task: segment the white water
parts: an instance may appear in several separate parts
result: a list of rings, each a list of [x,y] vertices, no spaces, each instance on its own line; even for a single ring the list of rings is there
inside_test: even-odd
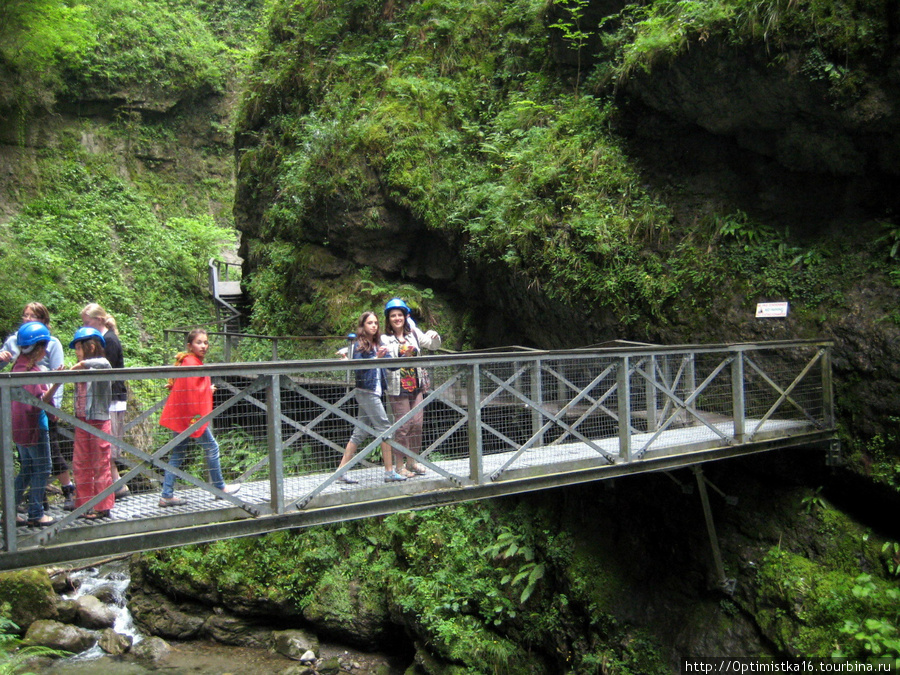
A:
[[[118,612],[113,627],[115,632],[132,637],[132,646],[138,644],[143,638],[136,628],[126,603],[126,593],[130,580],[128,573],[127,561],[116,561],[97,567],[93,567],[70,574],[74,584],[79,584],[75,591],[70,594],[63,595],[63,598],[73,600],[85,595],[92,595],[100,588],[111,588],[117,600],[116,604],[110,605]],[[96,659],[106,654],[98,644],[86,651],[69,658],[68,661],[76,661]]]

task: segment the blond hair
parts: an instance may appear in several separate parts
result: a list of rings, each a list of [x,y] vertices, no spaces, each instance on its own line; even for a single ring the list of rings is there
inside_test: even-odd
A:
[[[108,330],[112,330],[115,335],[119,334],[116,322],[112,315],[108,314],[103,308],[102,306],[96,303],[90,303],[85,306],[81,312],[81,314],[97,320],[101,321]]]

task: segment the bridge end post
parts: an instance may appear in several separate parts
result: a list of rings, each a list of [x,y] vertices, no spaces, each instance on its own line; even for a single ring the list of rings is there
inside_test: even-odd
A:
[[[280,374],[274,374],[268,378],[266,387],[267,399],[267,430],[269,465],[269,476],[271,501],[270,505],[274,513],[285,513],[284,474],[283,447],[281,428],[281,401]]]
[[[626,462],[630,462],[632,458],[631,445],[631,410],[630,365],[628,356],[624,356],[618,359],[617,380],[617,399],[619,450],[621,459]]]
[[[746,404],[744,382],[744,360],[742,351],[738,351],[733,355],[732,368],[732,400],[733,434],[735,442],[739,444],[745,442],[745,418],[746,412],[745,408]]]
[[[480,367],[477,363],[471,366],[470,376],[467,385],[468,431],[469,460],[470,464],[470,479],[477,485],[483,483],[483,449],[481,429],[481,406]]]
[[[15,478],[14,456],[15,456],[12,439],[11,402],[10,387],[0,385],[0,454],[0,481],[2,481],[2,499],[0,503],[2,510],[3,550],[13,552],[17,550],[16,511],[14,482]]]

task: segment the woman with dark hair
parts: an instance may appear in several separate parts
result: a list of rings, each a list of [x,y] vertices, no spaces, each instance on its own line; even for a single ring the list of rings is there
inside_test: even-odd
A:
[[[391,358],[410,358],[418,356],[422,349],[438,349],[441,344],[441,336],[434,330],[422,331],[416,326],[410,315],[410,309],[401,298],[392,298],[385,306],[387,329],[383,342],[389,349]],[[424,369],[411,366],[388,370],[387,393],[395,420],[401,418],[422,402],[427,383]],[[421,453],[424,413],[421,409],[397,430],[395,440],[417,456]],[[399,453],[398,470],[405,478],[425,474],[425,468],[410,455]]]
[[[354,392],[359,408],[359,419],[380,434],[389,428],[390,424],[382,400],[385,383],[383,368],[374,368],[355,371],[356,385]],[[347,357],[351,359],[368,359],[385,357],[388,352],[387,348],[379,344],[381,340],[378,317],[374,312],[364,312],[359,319],[357,327],[357,339],[351,343]],[[342,467],[352,459],[360,445],[370,434],[361,427],[355,426],[338,468]],[[381,447],[385,470],[384,482],[404,481],[404,477],[394,471],[391,445],[386,439],[381,442]],[[346,473],[338,481],[345,483],[358,483]]]

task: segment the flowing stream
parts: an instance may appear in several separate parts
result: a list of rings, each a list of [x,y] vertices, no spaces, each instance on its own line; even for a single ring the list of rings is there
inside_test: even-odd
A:
[[[105,653],[98,645],[80,654],[40,666],[32,666],[33,672],[43,675],[144,675],[158,672],[161,668],[170,672],[203,675],[276,675],[299,663],[269,650],[230,646],[209,641],[199,640],[186,642],[169,642],[171,651],[162,665],[148,665],[131,660],[128,656],[114,657]],[[83,595],[97,595],[119,610],[113,629],[120,634],[131,636],[134,647],[145,637],[135,626],[126,603],[126,593],[130,580],[127,560],[119,560],[71,573],[72,581],[80,584],[74,592],[64,595],[64,599],[75,599]],[[353,662],[358,666],[352,672],[362,675],[378,671],[387,675],[401,675],[409,664],[396,662],[396,658],[381,654],[358,652],[344,646],[322,642],[319,658],[340,656]]]

